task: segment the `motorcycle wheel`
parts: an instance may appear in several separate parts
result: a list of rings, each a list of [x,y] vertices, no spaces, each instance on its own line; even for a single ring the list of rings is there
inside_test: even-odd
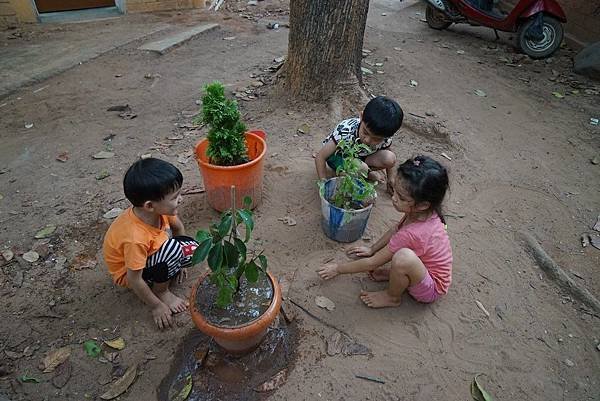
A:
[[[535,19],[531,18],[521,25],[518,30],[518,45],[523,52],[532,58],[537,59],[547,58],[553,54],[561,45],[563,38],[563,28],[561,23],[553,17],[548,16],[544,16],[542,29],[544,38],[539,41],[534,41],[526,37],[527,31],[534,21]]]
[[[438,30],[442,30],[448,28],[452,24],[443,13],[432,6],[428,4],[426,10],[426,21],[430,28]]]

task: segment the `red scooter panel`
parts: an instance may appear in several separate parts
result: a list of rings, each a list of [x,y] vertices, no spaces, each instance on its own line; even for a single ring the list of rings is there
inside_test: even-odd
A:
[[[561,7],[556,0],[538,0],[522,13],[521,17],[526,18],[533,16],[539,12],[543,12],[553,16],[563,23],[566,23],[566,16],[563,11]]]
[[[459,12],[469,20],[490,28],[508,32],[516,32],[521,19],[529,18],[539,12],[543,12],[548,14],[554,16],[562,22],[566,22],[565,14],[559,4],[554,0],[520,0],[509,13],[502,19],[498,16],[493,16],[484,12],[468,2],[463,0],[448,0],[458,8]]]

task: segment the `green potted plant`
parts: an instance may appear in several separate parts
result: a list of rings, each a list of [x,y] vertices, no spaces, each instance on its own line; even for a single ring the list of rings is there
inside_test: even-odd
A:
[[[248,352],[258,346],[264,337],[268,328],[279,312],[281,301],[281,291],[277,281],[267,270],[267,259],[263,251],[255,251],[248,248],[254,226],[253,214],[248,208],[252,202],[248,197],[244,198],[244,208],[238,209],[235,205],[235,187],[231,187],[232,204],[230,209],[222,213],[219,222],[212,224],[208,230],[199,230],[195,236],[199,244],[193,256],[193,264],[201,263],[206,259],[210,270],[201,276],[192,290],[190,302],[190,309],[194,323],[204,333],[214,338],[217,343],[229,352],[238,354]],[[242,238],[238,229],[241,225],[245,232]]]
[[[366,228],[372,207],[376,197],[376,190],[375,185],[367,180],[368,173],[362,166],[358,157],[361,150],[365,149],[366,145],[343,140],[338,143],[336,151],[342,155],[344,161],[337,169],[335,177],[319,183],[319,193],[321,198],[322,214],[321,225],[326,235],[330,238],[340,242],[352,242],[361,238]]]
[[[266,151],[265,133],[261,131],[246,131],[245,125],[241,122],[237,102],[225,97],[225,89],[222,83],[216,81],[205,86],[201,109],[194,122],[206,124],[209,128],[207,136],[198,143],[195,148],[195,154],[203,179],[208,201],[213,208],[221,212],[225,211],[231,203],[229,187],[236,186],[238,197],[238,209],[242,206],[241,199],[247,196],[253,200],[251,209],[261,203],[262,197],[263,162]]]

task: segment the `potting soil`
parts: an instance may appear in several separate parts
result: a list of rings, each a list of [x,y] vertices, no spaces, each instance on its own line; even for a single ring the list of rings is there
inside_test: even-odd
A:
[[[222,308],[216,305],[216,301],[218,292],[218,288],[207,279],[203,281],[197,291],[196,300],[196,307],[211,324],[223,327],[233,327],[247,324],[261,316],[268,308],[271,303],[273,296],[273,287],[266,274],[260,274],[257,282],[253,283],[248,282],[244,276],[240,280],[240,288],[233,298],[233,302],[229,306]]]

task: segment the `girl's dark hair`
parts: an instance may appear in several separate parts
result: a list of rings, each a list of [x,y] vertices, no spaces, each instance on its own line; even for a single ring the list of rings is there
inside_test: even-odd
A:
[[[124,193],[127,199],[135,206],[141,206],[147,201],[160,201],[167,195],[181,188],[183,181],[183,177],[179,169],[169,162],[154,158],[147,158],[136,161],[127,171],[124,177],[123,183]]]
[[[449,181],[446,168],[430,157],[420,155],[407,160],[398,167],[398,178],[402,178],[410,195],[416,203],[425,202],[429,202],[432,208],[440,217],[443,223],[446,223],[442,213],[442,203],[449,186]]]

